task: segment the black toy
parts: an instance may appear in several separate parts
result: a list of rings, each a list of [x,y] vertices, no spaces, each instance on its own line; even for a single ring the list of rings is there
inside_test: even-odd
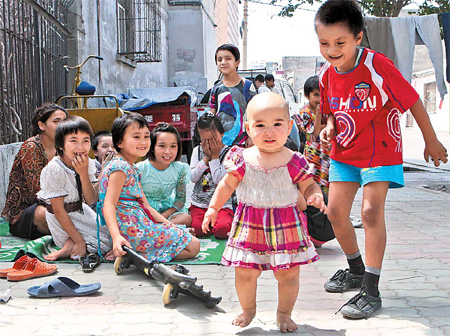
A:
[[[164,264],[157,262],[151,262],[146,259],[127,246],[123,246],[123,250],[128,253],[123,256],[116,258],[114,265],[115,274],[122,274],[124,269],[128,268],[133,264],[140,270],[150,277],[165,284],[162,294],[162,298],[165,305],[169,304],[172,300],[176,299],[179,293],[196,297],[204,302],[207,308],[212,308],[221,302],[222,297],[212,297],[210,291],[204,291],[202,285],[196,285],[197,278],[188,274],[189,270],[182,265],[174,265],[170,267]]]

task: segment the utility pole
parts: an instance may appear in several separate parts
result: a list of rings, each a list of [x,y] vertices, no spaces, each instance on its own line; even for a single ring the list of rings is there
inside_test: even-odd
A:
[[[248,25],[248,1],[244,0],[243,19],[243,39],[242,62],[241,60],[242,65],[241,69],[247,69],[247,45]]]

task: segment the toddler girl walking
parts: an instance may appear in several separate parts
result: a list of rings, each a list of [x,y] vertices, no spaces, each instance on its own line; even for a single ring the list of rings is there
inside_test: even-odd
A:
[[[199,252],[200,244],[197,238],[191,236],[188,231],[181,228],[172,223],[150,206],[143,192],[141,184],[141,174],[139,170],[134,164],[137,159],[146,155],[150,147],[150,131],[147,123],[142,115],[135,113],[123,115],[115,120],[112,127],[113,144],[118,154],[104,167],[99,193],[99,201],[103,206],[103,215],[113,241],[113,252],[116,257],[127,254],[121,247],[125,245],[135,250],[150,261],[168,262],[174,259],[194,258]]]
[[[278,293],[277,324],[282,332],[291,332],[297,330],[297,324],[290,318],[299,290],[299,265],[310,263],[319,259],[315,250],[305,231],[306,219],[300,210],[306,209],[306,205],[313,205],[324,211],[325,206],[320,188],[314,181],[306,161],[301,154],[293,152],[284,146],[292,127],[287,104],[281,96],[275,93],[261,93],[252,99],[247,108],[246,130],[255,145],[246,149],[235,147],[231,149],[225,161],[227,173],[218,186],[209,205],[203,224],[203,231],[207,232],[210,226],[214,226],[219,211],[237,187],[238,204],[227,245],[222,258],[222,263],[227,266],[235,267],[235,284],[242,311],[233,321],[234,326],[246,327],[256,315],[256,299],[257,279],[263,270],[272,270],[278,282]]]

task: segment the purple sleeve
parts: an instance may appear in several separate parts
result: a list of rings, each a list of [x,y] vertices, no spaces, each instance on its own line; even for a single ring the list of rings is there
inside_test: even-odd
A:
[[[299,153],[294,153],[294,155],[292,159],[288,165],[288,170],[292,180],[294,184],[296,184],[305,180],[308,178],[313,178],[313,175],[311,174],[309,165],[303,155]]]

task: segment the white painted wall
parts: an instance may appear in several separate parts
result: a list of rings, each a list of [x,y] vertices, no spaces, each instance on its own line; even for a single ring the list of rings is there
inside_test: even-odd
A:
[[[433,127],[436,131],[444,131],[450,134],[450,101],[449,94],[445,95],[442,105],[441,109],[438,108],[441,104],[441,99],[439,94],[437,91],[436,96],[436,114],[429,114],[430,119],[432,123]],[[435,77],[433,72],[431,74],[413,79],[411,83],[418,93],[423,102],[424,92],[424,86],[426,83],[435,82]],[[450,93],[450,88],[447,82],[447,89]],[[418,127],[416,123],[414,123],[414,127]]]

